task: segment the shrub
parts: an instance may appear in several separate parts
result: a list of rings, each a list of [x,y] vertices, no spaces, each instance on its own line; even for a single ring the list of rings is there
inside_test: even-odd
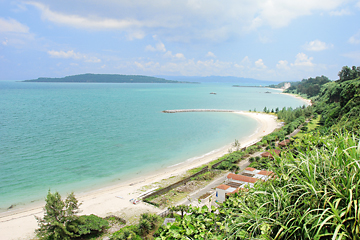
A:
[[[45,200],[46,202],[44,209],[45,213],[43,218],[36,217],[40,228],[36,230],[37,235],[39,239],[50,240],[69,240],[76,237],[81,237],[89,234],[98,233],[104,230],[108,225],[107,221],[94,215],[84,216],[75,216],[80,205],[75,197],[74,193],[69,194],[65,201],[61,200],[61,196],[57,191],[53,194],[49,191]]]
[[[102,218],[92,214],[90,215],[84,215],[79,217],[77,221],[78,221],[78,230],[76,231],[75,232],[77,236],[82,236],[92,234],[96,234],[104,230],[109,225],[108,221]]]

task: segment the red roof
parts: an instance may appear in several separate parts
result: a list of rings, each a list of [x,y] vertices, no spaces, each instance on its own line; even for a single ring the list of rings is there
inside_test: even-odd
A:
[[[239,188],[241,187],[238,188],[232,192],[226,193],[226,195],[231,195],[232,194],[239,193],[241,191],[242,192],[246,192],[250,190],[246,188]]]
[[[271,171],[261,170],[258,174],[264,175],[267,176],[275,174]]]
[[[255,171],[257,169],[249,167],[248,167],[244,170],[251,171]]]
[[[272,158],[273,157],[271,153],[270,152],[274,153],[279,156],[281,152],[280,150],[274,149],[272,150],[271,150],[267,152],[262,153],[261,156],[264,157],[271,157]]]
[[[231,187],[223,184],[220,185],[216,188],[219,189],[226,190]]]
[[[286,139],[282,141],[277,145],[284,146],[285,146],[289,144],[290,143],[290,139]]]
[[[238,181],[246,182],[250,183],[254,183],[260,179],[258,179],[254,178],[241,175],[233,174],[234,173],[229,173],[227,177],[228,179],[232,179]]]

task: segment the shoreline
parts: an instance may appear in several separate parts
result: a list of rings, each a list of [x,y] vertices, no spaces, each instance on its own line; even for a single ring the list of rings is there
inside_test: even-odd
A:
[[[103,217],[113,214],[120,216],[128,220],[128,218],[135,215],[139,215],[144,212],[161,212],[162,210],[146,203],[142,202],[138,205],[134,205],[128,201],[141,195],[140,189],[165,179],[185,174],[189,170],[213,161],[227,153],[232,146],[230,144],[200,156],[196,156],[178,164],[168,167],[127,180],[108,186],[99,189],[78,193],[76,196],[81,204],[80,209],[80,214],[85,215],[94,214]],[[44,202],[32,205],[6,212],[0,214],[0,231],[5,239],[29,239],[35,236],[34,231],[37,227],[37,222],[34,216],[43,217],[43,210]],[[241,114],[252,118],[258,122],[258,127],[254,133],[240,141],[241,147],[249,146],[274,130],[279,127],[276,116],[262,113],[236,111],[235,114]]]
[[[274,88],[266,87],[269,89],[276,90],[280,91],[279,95],[280,94],[288,95],[303,101],[304,102],[308,103],[307,104],[311,106],[312,104],[311,100],[309,99],[304,98],[299,95],[287,93],[284,93],[284,89],[278,88]]]
[[[280,94],[288,95],[303,101],[307,103],[307,104],[311,106],[312,104],[311,100],[309,99],[304,98],[298,95],[287,93],[285,93],[281,92]]]

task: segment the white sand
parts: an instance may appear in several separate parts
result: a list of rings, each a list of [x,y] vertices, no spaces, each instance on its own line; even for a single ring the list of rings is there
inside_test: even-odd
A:
[[[298,95],[287,93],[282,92],[284,91],[284,89],[276,88],[268,88],[273,90],[277,90],[281,93],[278,94],[283,94],[291,96],[301,100],[307,104],[310,105],[312,105],[312,103],[310,99],[306,99],[302,97],[299,95]]]
[[[280,93],[283,94],[288,95],[294,97],[303,101],[309,105],[312,105],[312,103],[310,99],[306,99],[298,95],[296,95],[288,93]]]
[[[137,216],[144,212],[161,212],[162,210],[142,202],[136,205],[129,202],[130,199],[138,197],[140,194],[139,189],[154,182],[158,182],[169,177],[184,174],[188,169],[195,168],[214,160],[226,154],[231,147],[231,144],[222,148],[200,157],[157,172],[151,175],[125,182],[109,187],[81,194],[76,196],[78,200],[83,204],[80,206],[81,214],[94,214],[103,217],[113,214],[123,217],[128,221],[131,216]],[[0,239],[29,239],[35,236],[34,230],[38,227],[37,222],[34,216],[43,217],[43,206],[32,206],[20,210],[16,210],[0,214]],[[259,124],[256,132],[240,143],[242,147],[250,145],[258,140],[263,136],[268,134],[278,127],[278,123],[275,116],[261,113],[241,112],[237,112],[237,114],[242,114],[253,118],[257,120]]]

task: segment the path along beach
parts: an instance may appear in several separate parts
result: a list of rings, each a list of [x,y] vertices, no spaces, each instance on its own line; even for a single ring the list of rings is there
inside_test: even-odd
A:
[[[200,157],[154,172],[127,181],[123,181],[115,185],[85,193],[75,194],[81,204],[80,209],[80,214],[94,214],[103,217],[110,215],[116,215],[124,217],[139,215],[144,212],[159,212],[163,211],[148,204],[142,203],[135,205],[128,200],[138,197],[141,193],[139,190],[143,187],[170,177],[184,174],[187,170],[198,167],[202,165],[217,159],[227,153],[232,146],[228,145]],[[40,205],[30,206],[0,214],[0,227],[1,239],[30,239],[35,236],[34,230],[38,227],[35,216],[40,217],[44,216],[43,208],[45,201]],[[248,116],[252,118],[258,122],[258,127],[254,133],[243,141],[240,142],[241,147],[251,145],[262,137],[274,131],[279,125],[276,116],[268,114],[238,111],[230,114],[240,114]]]

